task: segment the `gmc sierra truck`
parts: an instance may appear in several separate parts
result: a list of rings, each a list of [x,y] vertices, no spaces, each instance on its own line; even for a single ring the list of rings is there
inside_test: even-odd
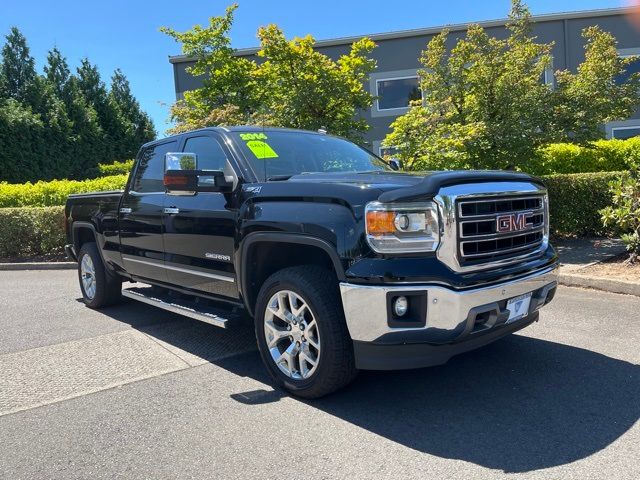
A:
[[[258,350],[274,383],[300,397],[317,398],[348,384],[360,369],[406,369],[443,364],[452,356],[487,344],[537,321],[540,308],[551,301],[556,291],[557,255],[549,243],[548,196],[540,181],[526,174],[502,171],[451,171],[414,174],[399,172],[399,161],[385,161],[357,145],[325,133],[271,128],[238,127],[201,129],[148,143],[141,148],[124,191],[71,195],[66,203],[67,254],[78,262],[79,282],[85,304],[93,309],[108,306],[125,297],[219,326],[253,317]]]

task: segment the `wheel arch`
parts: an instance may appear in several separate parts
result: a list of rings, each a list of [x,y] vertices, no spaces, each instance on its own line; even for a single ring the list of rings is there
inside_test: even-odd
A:
[[[107,265],[102,250],[99,240],[96,228],[91,222],[77,221],[72,224],[72,242],[75,250],[78,254],[84,243],[92,242],[96,243],[98,252],[102,261],[105,266]]]
[[[301,234],[274,232],[257,232],[248,235],[242,242],[239,250],[240,254],[239,283],[240,291],[246,307],[250,314],[254,315],[255,305],[260,288],[265,280],[272,274],[283,268],[300,265],[310,264],[319,265],[331,270],[339,281],[343,281],[345,277],[345,268],[337,253],[335,247],[325,240],[312,236]]]

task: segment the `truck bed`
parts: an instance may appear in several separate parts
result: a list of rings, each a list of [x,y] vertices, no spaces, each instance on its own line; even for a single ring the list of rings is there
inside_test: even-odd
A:
[[[121,199],[124,193],[123,191],[106,191],[102,192],[93,192],[69,195],[66,203],[65,212],[67,219],[71,219],[72,222],[88,222],[95,226],[99,232],[102,232],[99,223],[107,219],[112,219],[117,221],[118,210]]]

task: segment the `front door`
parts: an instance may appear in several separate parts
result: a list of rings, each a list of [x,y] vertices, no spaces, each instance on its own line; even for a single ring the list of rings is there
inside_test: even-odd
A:
[[[200,192],[194,195],[167,195],[165,203],[164,233],[165,262],[169,283],[225,297],[238,298],[238,289],[233,260],[237,210],[230,204],[232,195],[216,192]],[[224,170],[226,178],[237,178],[229,159],[231,155],[211,132],[186,138],[182,152],[194,153],[197,158],[197,169],[202,170]],[[200,181],[205,182],[209,180],[203,177]]]
[[[165,195],[165,189],[163,183],[165,153],[175,151],[178,147],[176,140],[144,148],[140,152],[133,178],[120,206],[119,217],[121,252],[124,267],[128,273],[144,278],[164,282],[168,281],[164,266],[163,223],[163,212]]]

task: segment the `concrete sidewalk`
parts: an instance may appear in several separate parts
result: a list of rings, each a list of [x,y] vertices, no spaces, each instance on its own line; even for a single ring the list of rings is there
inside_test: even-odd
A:
[[[557,240],[552,242],[559,254],[561,265],[559,273],[559,281],[560,285],[595,289],[615,293],[640,296],[640,283],[633,281],[601,276],[594,276],[592,272],[585,271],[586,267],[623,254],[626,250],[624,245],[620,239],[571,239],[567,240]]]
[[[557,251],[562,265],[561,270],[565,273],[571,273],[590,265],[603,261],[621,254],[625,252],[625,246],[620,239],[592,238],[579,238],[573,239],[552,240],[552,244]]]

